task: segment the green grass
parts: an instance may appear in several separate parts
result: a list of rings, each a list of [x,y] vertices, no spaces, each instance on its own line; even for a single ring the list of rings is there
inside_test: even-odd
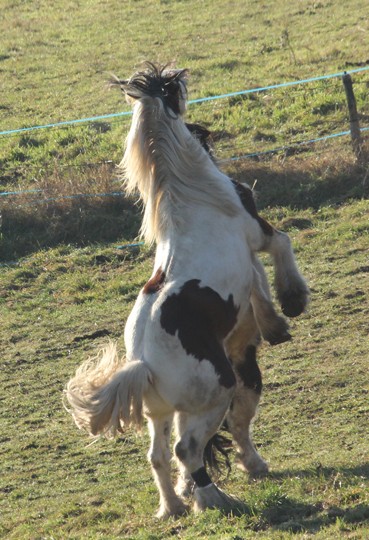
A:
[[[244,2],[182,1],[110,1],[108,5],[96,0],[78,5],[64,0],[58,7],[45,1],[36,3],[10,2],[4,7],[1,21],[2,51],[0,55],[1,87],[0,121],[2,130],[95,116],[128,110],[119,91],[107,90],[106,83],[111,72],[126,78],[142,60],[175,61],[178,66],[190,67],[190,98],[209,96],[350,69],[366,61],[366,43],[367,21],[358,0],[337,4],[330,1],[298,3],[293,7],[280,0],[275,1],[272,7],[249,0]],[[220,150],[223,157],[261,150],[348,129],[344,92],[340,79],[335,79],[253,95],[212,102],[190,107],[189,118],[209,125],[221,138]],[[26,185],[55,169],[70,166],[77,168],[110,160],[117,162],[121,155],[121,141],[127,129],[127,119],[117,119],[107,122],[40,131],[0,138],[0,166],[5,170],[0,187]],[[356,97],[363,124],[367,125],[368,112],[367,96],[368,73],[354,75]]]
[[[312,288],[312,302],[308,313],[292,323],[293,342],[274,348],[264,345],[260,354],[265,386],[259,417],[255,425],[255,439],[272,470],[270,478],[250,483],[245,475],[235,469],[222,486],[243,499],[250,511],[241,517],[225,517],[214,511],[161,523],[152,518],[158,499],[145,456],[148,448],[147,433],[141,438],[130,432],[117,442],[99,441],[89,447],[87,437],[78,431],[61,405],[62,389],[77,365],[108,338],[117,339],[121,348],[123,325],[138,291],[150,274],[152,254],[145,250],[116,250],[113,245],[103,245],[77,250],[67,246],[40,252],[12,267],[4,268],[1,276],[2,348],[2,387],[1,490],[4,496],[1,502],[2,530],[5,538],[134,538],[250,538],[365,538],[369,533],[367,437],[368,391],[366,380],[368,323],[369,317],[367,240],[369,203],[361,200],[343,206],[293,212],[286,208],[271,209],[266,215],[291,235],[301,267]]]
[[[1,198],[0,260],[1,381],[0,438],[0,536],[9,539],[144,539],[195,538],[296,540],[349,538],[359,540],[369,537],[367,337],[369,332],[368,233],[369,214],[367,165],[355,163],[348,137],[279,157],[223,165],[232,176],[255,185],[261,214],[291,235],[301,269],[313,290],[309,312],[291,323],[294,341],[277,347],[261,346],[260,357],[265,386],[253,437],[271,467],[271,475],[254,482],[234,467],[228,479],[219,479],[224,489],[240,497],[249,507],[245,515],[227,517],[214,510],[160,523],[153,516],[159,501],[146,458],[148,435],[138,436],[130,431],[116,441],[91,442],[77,430],[62,404],[63,388],[79,364],[109,339],[115,339],[123,352],[122,328],[137,294],[150,275],[154,253],[146,247],[116,249],[136,239],[141,215],[131,200],[114,197],[69,198],[81,193],[97,194],[121,188],[115,164],[120,161],[129,118],[0,138],[0,190],[41,189],[43,193]],[[153,1],[25,2],[13,0],[2,5],[0,64],[0,124],[2,130],[128,110],[119,93],[105,89],[111,71],[124,78],[143,60],[172,61],[191,70],[190,99],[350,69],[367,60],[368,19],[359,0],[286,3],[281,0],[268,4],[255,1]],[[343,87],[338,79],[288,89],[190,106],[189,119],[207,124],[215,133],[217,152],[222,158],[266,149],[348,128]],[[354,75],[354,85],[362,126],[368,121],[367,74]],[[264,258],[270,276],[270,262]]]

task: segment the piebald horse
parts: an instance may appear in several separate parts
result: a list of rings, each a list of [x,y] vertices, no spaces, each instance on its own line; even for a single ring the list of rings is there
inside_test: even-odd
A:
[[[152,276],[140,292],[125,328],[126,361],[119,359],[115,345],[110,344],[98,358],[84,363],[67,385],[66,393],[76,425],[92,434],[111,436],[130,424],[140,426],[145,415],[148,421],[151,438],[149,458],[160,496],[159,518],[181,514],[188,509],[182,497],[187,494],[189,485],[194,482],[195,511],[216,507],[228,511],[239,509],[241,503],[213,483],[204,464],[204,448],[226,418],[237,447],[241,465],[252,473],[265,472],[268,466],[257,453],[251,441],[249,428],[261,392],[261,380],[255,356],[259,334],[272,343],[280,343],[290,338],[286,321],[275,313],[263,267],[254,252],[265,248],[274,258],[279,299],[288,298],[286,310],[294,315],[303,310],[308,299],[308,289],[297,269],[287,236],[272,229],[268,234],[258,218],[245,207],[244,192],[219,170],[199,141],[186,126],[182,118],[186,104],[186,70],[167,71],[149,64],[147,71],[138,72],[128,81],[119,81],[134,110],[122,163],[128,192],[139,192],[144,208],[142,231],[147,241],[156,243],[156,255]],[[170,441],[173,422],[176,430],[175,454],[180,472],[176,488],[172,484]]]

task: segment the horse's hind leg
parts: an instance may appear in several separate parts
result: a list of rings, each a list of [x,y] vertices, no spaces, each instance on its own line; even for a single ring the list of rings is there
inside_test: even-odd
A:
[[[268,473],[268,465],[257,452],[251,438],[251,422],[255,415],[260,398],[262,387],[262,382],[261,373],[256,360],[256,346],[250,344],[246,349],[243,361],[235,365],[238,378],[237,389],[227,416],[227,422],[237,448],[237,458],[239,466],[244,470],[246,470],[253,476],[260,476]]]
[[[182,463],[178,458],[177,463],[179,472],[177,482],[175,488],[177,495],[182,498],[187,498],[191,496],[193,492],[194,488],[194,481],[190,473],[187,469],[184,463]]]
[[[226,494],[217,487],[211,480],[205,468],[203,459],[204,449],[209,439],[214,435],[222,421],[228,406],[228,401],[226,404],[222,403],[212,410],[198,414],[177,413],[177,425],[178,439],[175,446],[175,451],[177,458],[180,463],[180,469],[186,469],[185,477],[191,477],[195,485],[194,495],[195,501],[194,509],[198,512],[207,508],[218,508],[225,512],[242,511],[245,507],[242,502],[235,498]]]
[[[161,417],[152,417],[148,419],[149,430],[151,437],[151,446],[148,454],[148,458],[151,463],[153,473],[160,496],[160,506],[156,517],[165,518],[174,515],[180,515],[186,512],[187,509],[183,502],[176,494],[172,483],[170,462],[171,454],[169,446],[173,415],[168,415]]]
[[[287,317],[295,317],[301,314],[305,309],[309,300],[309,289],[297,266],[290,240],[287,234],[274,230],[273,235],[269,243],[267,251],[272,255],[275,272],[275,286],[278,299],[281,305],[282,311]]]
[[[250,309],[236,331],[231,335],[226,344],[227,352],[231,359],[237,375],[237,384],[236,391],[226,418],[228,427],[232,434],[236,447],[239,466],[254,476],[259,476],[268,473],[268,466],[256,450],[251,438],[251,423],[256,413],[262,389],[262,376],[257,363],[256,354],[260,337],[252,309]]]

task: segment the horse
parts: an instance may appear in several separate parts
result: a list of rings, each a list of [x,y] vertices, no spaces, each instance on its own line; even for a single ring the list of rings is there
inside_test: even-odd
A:
[[[257,361],[256,355],[261,336],[252,308],[226,345],[232,359],[236,359],[237,391],[238,396],[233,402],[223,426],[227,431],[231,430],[237,449],[236,458],[240,467],[255,477],[268,473],[268,465],[257,452],[251,437],[251,424],[257,410],[262,390],[262,376]],[[282,312],[289,317],[296,317],[304,311],[309,301],[309,289],[297,266],[290,240],[287,234],[277,230],[258,214],[252,191],[248,186],[231,180],[247,213],[255,220],[259,227],[258,235],[253,238],[252,248],[254,252],[265,251],[272,257],[275,276],[274,281],[277,297],[281,305]],[[183,114],[186,109],[187,90],[185,76],[181,81],[182,85],[180,97],[177,87],[170,81],[173,71],[162,70],[161,75],[166,87],[166,94],[177,114]],[[230,440],[217,434],[208,442],[204,457],[211,467],[220,470],[213,449],[227,456]],[[185,122],[186,127],[200,142],[213,161],[217,164],[211,132],[203,126]],[[191,478],[183,472],[183,477],[178,480],[177,491],[187,495],[191,492],[193,485]],[[261,279],[265,294],[271,299],[268,283],[263,267],[257,257],[254,261]],[[280,331],[277,338],[269,336],[269,343],[274,344],[289,340],[289,333]],[[123,91],[128,81],[115,78],[111,85],[118,85]],[[228,458],[225,462],[230,469]]]
[[[257,234],[249,238],[251,248],[254,253],[264,251],[271,255],[274,268],[274,283],[276,292],[283,314],[289,317],[296,317],[303,313],[308,305],[310,292],[305,280],[298,269],[290,240],[287,234],[275,228],[258,214],[252,190],[245,184],[231,180],[240,198],[245,210],[259,225]],[[167,70],[164,66],[161,70],[162,81],[165,86],[166,100],[170,101],[173,111],[183,116],[187,108],[187,70]],[[195,138],[197,138],[216,165],[218,161],[215,157],[211,132],[202,125],[185,122],[187,128]],[[119,86],[124,93],[129,80],[124,80],[114,77],[111,82],[111,86]],[[171,80],[173,74],[182,72],[180,95],[177,87]],[[259,273],[264,274],[263,267],[257,264]],[[154,64],[147,62],[148,66],[155,70]],[[132,99],[126,94],[128,102]],[[263,281],[266,285],[266,279],[263,275]],[[265,289],[268,293],[268,285]]]
[[[265,273],[254,252],[265,245],[261,223],[245,210],[239,191],[226,175],[220,171],[196,137],[192,135],[182,119],[186,102],[186,70],[168,71],[150,64],[145,71],[138,72],[124,84],[125,94],[132,103],[133,115],[122,164],[126,175],[127,192],[139,191],[144,207],[142,231],[147,241],[157,243],[153,274],[139,294],[125,327],[126,362],[120,361],[114,344],[109,344],[100,356],[83,364],[66,386],[66,393],[76,425],[94,436],[101,434],[111,436],[131,424],[139,427],[146,416],[151,437],[149,457],[160,498],[159,517],[182,514],[188,510],[183,498],[190,482],[194,482],[194,511],[216,507],[229,512],[239,508],[242,503],[212,482],[204,463],[204,449],[226,417],[247,469],[265,468],[266,464],[249,443],[248,421],[242,411],[246,401],[259,395],[260,387],[255,352],[259,333],[274,344],[290,338],[286,321],[276,313],[272,304]],[[170,439],[173,422],[177,433],[174,449],[180,472],[176,490],[172,482],[170,464]],[[244,382],[256,380],[251,389]],[[252,412],[254,402],[245,408]]]

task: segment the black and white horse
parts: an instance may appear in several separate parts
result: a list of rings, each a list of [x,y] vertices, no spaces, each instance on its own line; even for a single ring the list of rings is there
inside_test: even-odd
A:
[[[139,192],[144,204],[143,232],[147,241],[157,243],[156,256],[152,276],[140,292],[125,328],[126,361],[119,360],[114,344],[109,345],[101,356],[82,365],[68,384],[66,394],[76,424],[93,435],[113,435],[127,425],[141,425],[144,415],[148,421],[151,438],[149,457],[160,496],[159,517],[182,514],[187,508],[183,500],[190,484],[194,483],[195,510],[217,507],[229,511],[239,506],[239,501],[220,490],[212,481],[204,465],[204,449],[225,418],[237,446],[241,465],[252,473],[265,472],[268,468],[253,446],[248,430],[261,392],[261,380],[256,361],[256,348],[260,334],[272,343],[280,343],[290,338],[286,321],[275,313],[263,267],[255,255],[256,250],[266,249],[273,255],[278,295],[292,316],[302,311],[307,302],[308,290],[297,269],[288,237],[266,225],[245,206],[249,193],[246,188],[237,187],[218,168],[196,137],[192,135],[182,119],[186,101],[185,71],[168,71],[149,65],[147,70],[136,74],[128,81],[120,82],[133,106],[133,116],[123,161],[127,192]],[[180,472],[176,488],[172,485],[170,439],[173,422],[176,430],[175,454]]]

